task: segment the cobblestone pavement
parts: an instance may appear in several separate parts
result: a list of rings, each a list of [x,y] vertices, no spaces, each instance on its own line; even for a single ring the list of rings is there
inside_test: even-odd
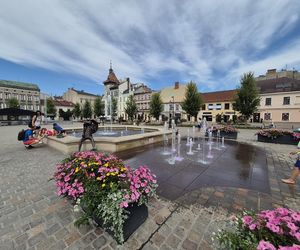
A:
[[[149,218],[129,239],[124,245],[118,246],[112,238],[100,228],[93,225],[77,228],[72,224],[79,214],[74,212],[71,204],[67,200],[56,197],[54,182],[49,180],[54,172],[55,164],[65,157],[62,153],[43,145],[31,150],[26,150],[22,144],[16,141],[16,136],[21,127],[17,126],[0,127],[1,136],[0,163],[0,249],[52,249],[56,250],[63,249],[213,249],[212,238],[212,233],[226,226],[230,213],[239,211],[244,207],[249,207],[257,210],[284,205],[299,210],[299,184],[292,186],[281,183],[279,179],[289,174],[294,162],[287,154],[295,148],[291,146],[282,146],[259,143],[255,141],[254,131],[243,130],[239,135],[240,140],[256,145],[267,151],[267,161],[269,172],[269,181],[271,185],[271,194],[257,193],[250,190],[218,187],[206,188],[192,192],[176,201],[172,202],[162,199],[151,201],[149,205]]]

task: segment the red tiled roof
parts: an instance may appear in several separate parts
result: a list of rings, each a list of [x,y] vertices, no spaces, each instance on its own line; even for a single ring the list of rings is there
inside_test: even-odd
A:
[[[120,83],[115,74],[112,68],[109,69],[109,73],[107,78],[108,79],[103,82],[105,84],[114,84],[119,85]]]
[[[225,91],[220,91],[204,93],[201,93],[202,98],[203,102],[203,103],[218,102],[233,101],[235,98],[236,93],[237,95],[237,90],[227,90]]]
[[[57,106],[73,107],[75,106],[72,102],[61,99],[54,99],[54,105]]]

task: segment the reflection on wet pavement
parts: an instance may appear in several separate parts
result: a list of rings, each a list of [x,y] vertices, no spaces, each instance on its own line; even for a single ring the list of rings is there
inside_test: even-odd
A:
[[[226,141],[226,148],[222,148],[222,150],[218,150],[212,146],[212,151],[213,159],[206,159],[210,162],[205,165],[198,162],[200,153],[196,149],[196,144],[193,148],[194,155],[188,155],[187,152],[190,149],[182,142],[180,148],[181,154],[183,161],[176,161],[174,165],[170,165],[168,161],[172,155],[163,155],[163,145],[156,145],[148,146],[134,150],[118,153],[117,155],[125,160],[126,164],[135,167],[146,165],[157,175],[159,187],[158,194],[173,201],[188,192],[204,187],[214,186],[235,187],[248,189],[266,193],[270,193],[269,181],[266,160],[266,152],[261,148],[255,147],[251,145],[239,143],[234,141]],[[206,144],[206,151],[209,149]]]

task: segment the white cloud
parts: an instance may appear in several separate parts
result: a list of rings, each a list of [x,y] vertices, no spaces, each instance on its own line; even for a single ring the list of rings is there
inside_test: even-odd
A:
[[[11,1],[0,3],[0,58],[20,64],[36,66],[56,71],[61,71],[83,76],[100,83],[106,78],[109,60],[113,60],[113,66],[118,77],[130,76],[134,81],[147,81],[147,79],[160,79],[165,71],[172,71],[186,80],[194,80],[205,85],[207,89],[235,87],[239,75],[248,70],[263,74],[267,68],[299,65],[299,44],[288,38],[286,43],[275,48],[272,54],[269,50],[277,39],[292,37],[291,32],[299,26],[300,3],[296,0],[286,1],[208,1],[133,1],[61,1],[57,0],[39,1]],[[181,79],[171,79],[167,82],[172,82]]]

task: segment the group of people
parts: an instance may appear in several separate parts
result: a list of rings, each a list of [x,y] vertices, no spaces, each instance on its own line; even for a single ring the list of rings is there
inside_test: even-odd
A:
[[[56,135],[64,135],[65,131],[59,124],[55,123],[53,125],[53,130],[48,130],[45,128],[41,128],[42,122],[42,116],[40,111],[36,111],[35,115],[34,115],[30,121],[26,130],[24,130],[24,134],[22,139],[23,143],[27,149],[29,149],[33,148],[33,146],[37,144],[42,143],[43,138],[47,136]]]

